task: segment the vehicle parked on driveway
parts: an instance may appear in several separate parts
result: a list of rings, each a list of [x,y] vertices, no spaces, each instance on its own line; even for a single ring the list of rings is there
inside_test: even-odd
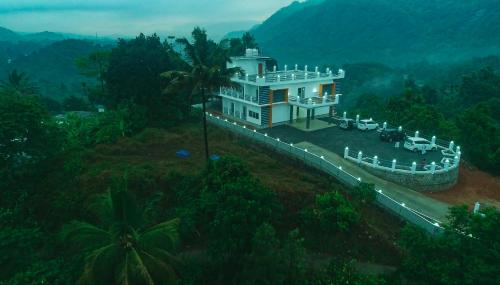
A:
[[[360,130],[374,130],[378,128],[379,126],[379,124],[371,119],[363,119],[362,121],[361,119],[357,125],[357,128]]]
[[[355,126],[355,121],[352,119],[341,119],[339,124],[339,128],[346,130],[349,130],[354,128]]]
[[[437,150],[437,147],[432,145],[432,143],[428,140],[423,138],[417,137],[407,137],[404,143],[404,148],[414,152],[421,151],[433,150]]]
[[[402,131],[397,130],[399,129],[385,129],[381,131],[380,135],[380,139],[384,141],[391,142],[401,142],[405,140],[406,136],[406,134]]]

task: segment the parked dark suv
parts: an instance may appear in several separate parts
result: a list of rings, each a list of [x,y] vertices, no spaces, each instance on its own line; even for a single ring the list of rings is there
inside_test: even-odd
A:
[[[380,139],[384,141],[393,142],[401,142],[405,140],[406,136],[406,134],[402,131],[397,130],[399,129],[384,129],[386,130],[382,130],[380,134]]]

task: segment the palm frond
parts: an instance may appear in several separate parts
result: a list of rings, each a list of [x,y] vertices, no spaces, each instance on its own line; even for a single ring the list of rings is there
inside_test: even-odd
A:
[[[148,248],[155,247],[162,249],[168,250],[172,250],[178,245],[179,239],[178,229],[180,221],[179,219],[174,219],[155,225],[145,230],[143,233],[139,234],[138,239],[139,244],[144,248]]]
[[[154,276],[154,280],[162,283],[159,284],[177,284],[179,280],[177,272],[174,267],[180,265],[174,257],[170,258],[166,258],[163,256],[158,256],[158,252],[149,252],[142,250],[144,251],[140,251],[140,254],[143,258],[144,262],[151,271],[152,275]]]
[[[115,244],[109,244],[93,251],[88,255],[86,256],[86,260],[84,270],[79,280],[79,284],[87,284],[91,285],[100,284],[113,284],[115,279],[116,272],[117,271],[113,269],[116,268],[116,264],[119,264],[122,258],[123,254],[121,249]]]
[[[123,263],[116,279],[116,284],[123,285],[133,285],[137,284],[154,285],[154,280],[150,273],[148,268],[145,264],[141,257],[135,249],[127,250]]]
[[[95,249],[109,244],[113,242],[113,238],[111,234],[107,231],[85,222],[76,221],[72,221],[63,228],[61,232],[61,236],[62,240],[71,244],[76,248],[80,248],[86,251]]]

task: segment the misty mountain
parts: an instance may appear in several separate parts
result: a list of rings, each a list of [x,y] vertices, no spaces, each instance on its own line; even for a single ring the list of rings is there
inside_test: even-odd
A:
[[[103,46],[94,42],[86,40],[69,39],[58,41],[45,45],[41,45],[34,42],[21,42],[16,44],[17,47],[23,46],[26,50],[30,50],[30,52],[19,54],[9,59],[0,61],[0,80],[4,80],[9,72],[15,69],[25,73],[41,87],[42,95],[58,100],[73,95],[82,95],[82,88],[81,83],[90,80],[81,76],[76,68],[75,63],[76,59],[87,55],[92,52],[103,48]],[[0,50],[1,52],[2,43],[0,43]]]
[[[450,62],[463,60],[478,56],[495,55],[500,54],[500,9],[497,0],[460,1],[446,0],[321,0],[317,1],[296,2],[278,11],[263,23],[251,31],[266,54],[275,57],[281,64],[340,64],[364,61],[381,62],[392,65],[401,65],[425,60],[431,62]]]

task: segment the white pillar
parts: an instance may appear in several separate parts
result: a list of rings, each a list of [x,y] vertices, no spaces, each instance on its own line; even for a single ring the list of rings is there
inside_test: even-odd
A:
[[[432,174],[434,174],[436,170],[436,163],[433,161],[431,164],[431,170]]]
[[[346,145],[344,152],[344,158],[347,158],[349,154],[349,149]]]
[[[384,122],[383,124],[383,128],[384,130],[387,129],[387,122]]]
[[[416,171],[416,162],[413,162],[411,168],[411,172],[413,175]]]
[[[391,167],[392,171],[394,171],[396,167],[396,163],[397,163],[396,159],[393,159],[392,162],[392,166]]]
[[[327,66],[326,71],[326,73],[329,73],[330,70]]]
[[[450,170],[449,169],[450,164],[450,160],[448,159],[446,159],[444,165],[445,172],[446,171]]]
[[[356,124],[359,124],[360,116],[358,113],[356,116]]]
[[[461,150],[460,146],[456,146],[456,151],[457,153],[461,152]]]
[[[449,150],[452,150],[453,152],[454,145],[454,141],[450,141],[449,146]]]
[[[460,160],[461,156],[461,152],[459,150],[456,154],[459,160]]]
[[[315,68],[315,71],[317,74],[319,69],[317,65]]]
[[[402,126],[399,126],[398,129],[399,132],[403,131],[402,130]]]
[[[286,74],[287,71],[287,65],[284,65],[284,70]]]
[[[480,208],[480,203],[478,202],[476,202],[474,206],[473,213],[476,214],[479,212]]]
[[[295,64],[295,71],[298,71],[298,64]]]
[[[343,114],[343,119],[346,119],[347,112],[344,111]]]
[[[295,80],[295,74],[292,74],[292,80]]]
[[[273,72],[276,73],[277,68],[275,64],[273,67]]]
[[[362,151],[360,151],[359,150],[358,155],[357,159],[358,157],[358,163],[361,163],[362,157]]]
[[[277,81],[280,82],[281,81],[280,76],[278,73],[277,77]]]
[[[307,74],[308,69],[308,65],[305,65],[304,70]]]
[[[415,133],[415,137],[418,138],[419,136],[419,131],[416,131]]]
[[[248,81],[249,80],[249,76],[247,73],[245,76],[245,80]]]
[[[432,136],[431,141],[431,145],[434,147],[436,144],[436,136]]]
[[[457,156],[455,156],[454,159],[454,163],[457,167],[458,166],[460,158]]]
[[[373,158],[373,163],[372,161],[373,166],[377,166],[378,164],[378,156],[375,155]]]

